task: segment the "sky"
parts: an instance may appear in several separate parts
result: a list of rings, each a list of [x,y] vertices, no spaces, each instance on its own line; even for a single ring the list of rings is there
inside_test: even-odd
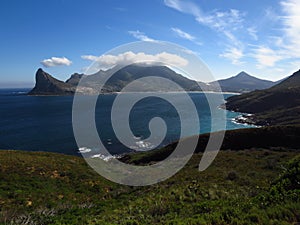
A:
[[[226,78],[243,71],[257,77],[275,81],[287,76],[300,69],[300,0],[249,0],[245,1],[231,0],[131,0],[53,0],[49,1],[39,0],[2,0],[0,4],[0,87],[25,87],[34,85],[34,78],[36,70],[40,67],[57,78],[65,81],[70,75],[76,72],[83,72],[93,61],[98,60],[101,55],[112,49],[124,44],[140,40],[149,42],[164,41],[174,43],[188,49],[198,56],[208,67],[216,79]]]

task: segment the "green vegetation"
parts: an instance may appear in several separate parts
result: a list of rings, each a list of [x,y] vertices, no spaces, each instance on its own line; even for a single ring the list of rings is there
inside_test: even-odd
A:
[[[167,180],[155,185],[144,187],[131,187],[115,184],[103,178],[91,169],[82,158],[60,154],[41,152],[32,152],[0,150],[0,224],[292,224],[300,221],[300,157],[299,152],[300,126],[276,126],[253,129],[247,129],[227,131],[221,151],[211,166],[205,172],[199,172],[197,168],[208,139],[208,134],[200,135],[196,152],[189,162],[179,173]],[[121,160],[125,162],[142,166],[146,164],[157,162],[167,157],[173,150],[177,143],[174,143],[161,149],[152,151],[125,155]]]
[[[296,223],[300,218],[299,186],[300,174],[300,159],[297,150],[281,149],[276,150],[266,149],[250,149],[242,151],[221,151],[211,166],[204,172],[198,172],[198,165],[202,153],[195,154],[185,168],[173,177],[156,185],[145,187],[130,187],[118,185],[110,182],[101,177],[89,168],[83,159],[77,157],[51,153],[38,153],[18,151],[0,151],[1,185],[0,191],[1,223],[6,224],[289,224]]]
[[[300,126],[268,126],[268,127],[231,130],[227,131],[222,144],[221,150],[232,150],[239,151],[244,149],[248,149],[267,148],[273,150],[279,150],[288,148],[293,149],[299,149],[300,131]],[[150,163],[153,161],[160,161],[166,158],[172,153],[176,146],[178,142],[175,142],[161,149],[154,150],[149,152],[145,152],[129,154],[124,157],[121,160],[127,163],[140,164],[145,164]],[[209,134],[202,134],[204,135],[190,137],[183,140],[188,142],[194,138],[198,138],[198,144],[195,150],[195,152],[199,153],[204,151],[209,139]]]

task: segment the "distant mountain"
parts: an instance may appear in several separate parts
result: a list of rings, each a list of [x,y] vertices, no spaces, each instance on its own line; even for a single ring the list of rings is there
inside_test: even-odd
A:
[[[75,73],[65,82],[74,86],[77,86],[79,82],[82,77],[86,76],[87,75]]]
[[[128,84],[133,81],[137,81],[136,85],[132,86],[132,91],[176,91],[180,90],[163,82],[158,82],[152,79],[148,79],[146,83],[139,83],[137,80],[144,77],[148,77],[155,76],[167,79],[172,81],[176,83],[180,86],[187,91],[199,91],[200,89],[196,81],[187,78],[175,72],[169,68],[165,66],[151,66],[133,65],[129,65],[116,72],[106,83],[104,89],[105,92],[112,92],[120,91]]]
[[[219,91],[216,81],[207,84],[202,82],[197,82],[187,78],[165,66],[160,66],[135,64],[121,68],[120,65],[106,71],[101,70],[96,73],[91,75],[87,75],[75,73],[65,82],[56,79],[41,69],[38,70],[36,74],[36,84],[32,91],[29,92],[30,95],[70,95],[74,94],[76,89],[84,94],[96,94],[100,92],[104,93],[119,92],[126,86],[133,81],[135,81],[131,86],[131,91],[143,92],[148,91],[179,91],[179,89],[173,85],[169,85],[164,82],[157,82],[157,79],[151,78],[149,77],[161,77],[175,82],[186,91]],[[224,92],[235,92],[239,93],[248,92],[252,90],[268,88],[276,84],[275,82],[259,79],[249,75],[245,72],[241,72],[237,76],[217,81]],[[142,82],[137,79],[148,77],[147,82]],[[80,80],[80,87],[77,87],[79,82]]]
[[[158,82],[150,76],[152,76],[164,78],[173,81],[187,91],[201,91],[196,81],[191,80],[177,73],[165,66],[130,65],[120,69],[118,67],[105,71],[101,70],[93,75],[87,75],[75,73],[65,82],[56,79],[49,74],[40,69],[36,73],[36,85],[29,93],[29,95],[70,95],[74,94],[76,89],[85,94],[94,94],[100,92],[106,93],[113,92],[118,92],[131,82],[135,80],[135,85],[131,85],[131,91],[179,91],[179,89],[173,85],[169,85],[163,82]],[[147,82],[138,81],[138,79],[148,77]],[[80,87],[77,86],[80,80]],[[102,88],[103,82],[105,84]]]
[[[230,110],[249,113],[255,113],[254,119],[256,124],[291,124],[300,123],[300,70],[289,77],[285,79],[280,83],[270,88],[265,90],[255,91],[237,96],[233,96],[227,99],[226,108]]]
[[[255,90],[260,90],[264,89],[269,88],[276,84],[276,82],[269,81],[267,80],[263,80],[250,75],[243,71],[241,72],[235,76],[225,79],[219,80],[217,81],[219,84],[223,92],[233,92],[242,93],[249,92]],[[211,82],[210,84],[209,82],[210,89],[214,90],[215,85],[216,87],[216,82]]]

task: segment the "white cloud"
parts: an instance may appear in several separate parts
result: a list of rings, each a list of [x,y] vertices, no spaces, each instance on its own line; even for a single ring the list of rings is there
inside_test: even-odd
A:
[[[243,43],[236,38],[230,31],[225,30],[224,29],[223,34],[227,39],[229,44],[233,46],[233,47],[240,48],[242,48],[240,49],[244,48]]]
[[[233,54],[238,52],[235,50],[244,48],[243,43],[237,39],[234,33],[244,28],[243,24],[244,20],[245,13],[239,11],[235,9],[231,9],[227,11],[221,11],[215,10],[211,12],[205,13],[201,10],[198,6],[191,2],[186,0],[185,1],[181,0],[164,0],[165,5],[178,11],[184,13],[192,15],[199,24],[206,26],[213,30],[217,32],[220,36],[225,37],[224,41],[227,41],[226,46],[230,45],[229,50],[225,53],[222,56],[237,55],[243,58],[244,54]],[[237,63],[236,59],[231,61]],[[239,50],[239,53],[243,53],[242,50]]]
[[[238,10],[234,9],[230,9],[229,11],[218,11],[212,12],[205,16],[206,17],[197,18],[197,21],[214,29],[221,32],[227,31],[235,31],[239,29],[243,28],[243,24],[245,13],[243,13]]]
[[[181,51],[187,54],[193,55],[197,55],[200,56],[201,54],[199,52],[193,51],[189,49],[181,49]]]
[[[283,61],[299,61],[300,57],[300,38],[300,2],[297,0],[285,0],[280,2],[281,9],[283,14],[274,16],[272,12],[272,18],[276,20],[281,27],[278,29],[281,33],[280,36],[269,36],[269,43],[258,47],[254,51],[253,57],[257,60],[258,64],[258,68],[270,67],[274,67],[277,62]],[[269,10],[267,14],[271,14]],[[297,66],[300,67],[300,65]]]
[[[137,39],[143,41],[147,41],[151,42],[155,41],[154,39],[150,38],[144,34],[144,33],[137,30],[138,31],[128,31],[129,35],[130,34]]]
[[[185,13],[190,14],[197,18],[200,17],[202,17],[202,13],[198,6],[191,2],[183,0],[164,0],[164,4],[169,7],[177,10],[178,11]]]
[[[182,29],[176,28],[172,28],[170,29],[174,32],[180,37],[184,39],[190,40],[191,41],[195,40],[195,37],[188,33],[181,30]]]
[[[88,55],[80,56],[84,59],[96,62],[98,63],[98,69],[107,69],[112,67],[116,65],[124,65],[135,63],[139,63],[160,64],[172,65],[181,66],[185,66],[189,63],[188,62],[187,60],[175,54],[171,54],[166,52],[162,52],[154,55],[143,53],[145,52],[134,53],[130,51],[121,54],[115,55],[106,55],[98,56]]]
[[[258,40],[257,31],[255,27],[249,27],[247,30],[250,36],[256,41]]]
[[[299,58],[300,56],[300,50],[299,52],[300,46],[300,2],[297,0],[287,0],[281,2],[282,9],[284,13],[284,16],[282,16],[283,25],[284,25],[283,31],[285,38],[285,42],[286,42],[283,47],[287,50],[288,50],[291,56]]]
[[[256,66],[259,68],[269,67],[273,67],[274,66],[276,62],[280,61],[282,58],[277,52],[272,49],[268,47],[263,46],[259,46],[256,50],[255,48],[255,52],[253,55],[254,59],[255,57],[258,63],[260,63]]]
[[[224,46],[224,52],[218,56],[231,60],[231,63],[236,65],[241,64],[244,57],[249,57],[256,60],[258,69],[274,68],[276,66],[283,68],[284,64],[289,64],[291,62],[299,62],[300,58],[300,0],[280,0],[279,4],[281,12],[271,7],[265,9],[265,18],[269,20],[255,26],[245,20],[247,13],[235,9],[223,10],[215,10],[208,12],[203,12],[199,6],[188,0],[164,0],[165,5],[180,12],[191,15],[200,24],[207,27],[216,32],[223,38],[218,44]],[[261,41],[258,47],[249,43],[247,46],[242,38],[247,38],[244,40],[251,40],[255,42]],[[259,39],[259,35],[268,35],[269,35]],[[248,51],[251,53],[245,54],[244,51]]]
[[[207,26],[218,31],[223,31],[221,32],[232,30],[236,30],[240,28],[243,28],[242,24],[245,14],[235,9],[231,9],[228,11],[219,11],[215,10],[209,13],[203,13],[201,9],[197,5],[192,2],[185,0],[164,0],[165,5],[178,11],[194,16],[195,20],[202,24]]]
[[[226,49],[225,53],[221,54],[220,56],[228,59],[231,60],[232,64],[237,65],[239,65],[243,63],[240,61],[243,56],[244,56],[243,51],[234,47],[229,47],[231,48]]]
[[[58,57],[51,57],[51,58],[43,60],[42,62],[41,60],[41,64],[46,67],[65,66],[70,66],[72,63],[72,61],[71,61],[65,57],[60,58]]]
[[[202,43],[198,42],[194,36],[178,28],[171,28],[172,31],[178,36],[182,38],[190,41],[198,45],[202,45]]]

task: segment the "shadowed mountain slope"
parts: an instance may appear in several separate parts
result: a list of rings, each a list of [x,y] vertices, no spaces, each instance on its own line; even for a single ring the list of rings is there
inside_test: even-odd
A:
[[[297,71],[291,76],[284,80],[280,83],[270,88],[265,90],[255,91],[237,96],[233,96],[227,99],[226,108],[230,110],[249,113],[255,113],[255,117],[253,118],[257,124],[289,124],[300,123],[300,71]]]

